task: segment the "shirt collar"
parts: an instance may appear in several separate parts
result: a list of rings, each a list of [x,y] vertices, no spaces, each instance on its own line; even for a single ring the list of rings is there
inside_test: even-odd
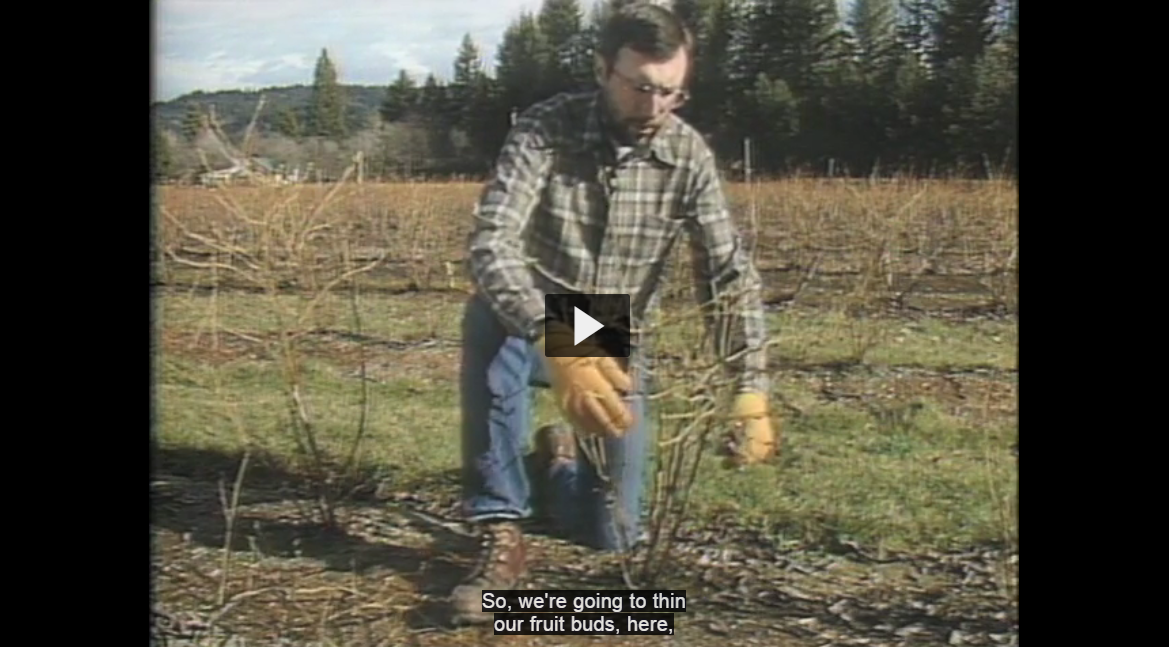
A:
[[[598,89],[593,94],[588,107],[586,122],[581,141],[584,149],[599,150],[607,147],[616,152],[619,143],[605,128],[607,116],[602,90]],[[670,115],[665,123],[655,134],[647,144],[650,153],[663,162],[670,165],[677,165],[678,156],[677,145],[679,124],[676,115]]]

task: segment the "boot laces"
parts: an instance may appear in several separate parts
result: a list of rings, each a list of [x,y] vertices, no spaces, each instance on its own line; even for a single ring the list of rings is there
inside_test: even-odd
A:
[[[488,576],[487,569],[494,563],[506,564],[508,557],[508,551],[512,548],[514,532],[508,523],[488,524],[481,534],[480,541],[481,549],[479,559],[473,572],[480,576]]]

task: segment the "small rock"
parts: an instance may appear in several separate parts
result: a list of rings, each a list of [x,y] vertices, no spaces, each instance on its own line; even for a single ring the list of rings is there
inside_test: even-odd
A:
[[[990,633],[988,635],[991,640],[997,644],[1005,644],[1010,643],[1011,635],[1007,633]]]
[[[948,645],[962,645],[966,642],[967,634],[960,630],[952,630],[948,638]]]
[[[727,636],[730,632],[729,628],[723,623],[715,621],[710,621],[707,626],[708,630],[713,634]]]
[[[903,627],[895,631],[896,634],[904,638],[916,635],[924,635],[928,633],[922,625],[918,623],[914,623]]]

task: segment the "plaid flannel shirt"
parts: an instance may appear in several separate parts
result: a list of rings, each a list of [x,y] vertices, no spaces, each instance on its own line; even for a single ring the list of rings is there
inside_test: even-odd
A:
[[[738,353],[739,388],[768,393],[765,347],[766,329],[760,298],[760,281],[731,219],[711,151],[699,133],[674,115],[649,144],[619,158],[612,141],[604,132],[601,94],[591,93],[562,94],[535,105],[519,115],[500,152],[493,178],[483,188],[469,240],[469,267],[474,283],[511,334],[535,340],[543,324],[545,293],[630,294],[632,323],[637,329],[651,306],[656,305],[667,257],[680,234],[688,234],[698,297],[703,304],[732,293],[745,296],[730,312],[725,306],[708,314],[707,326],[731,344],[716,346],[720,353]]]

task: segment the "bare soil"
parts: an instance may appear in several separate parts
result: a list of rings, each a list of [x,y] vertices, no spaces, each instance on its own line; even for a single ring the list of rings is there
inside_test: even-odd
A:
[[[237,466],[234,458],[193,450],[159,452],[152,489],[155,644],[212,644],[211,635],[232,636],[249,644],[442,645],[775,645],[1018,645],[1018,598],[1009,593],[1018,581],[1018,557],[993,548],[950,554],[866,554],[856,545],[843,544],[816,551],[780,547],[768,538],[736,526],[733,519],[707,519],[686,528],[666,577],[670,588],[686,588],[689,610],[677,615],[673,636],[495,636],[489,627],[450,627],[444,598],[473,562],[475,543],[457,519],[458,484],[456,474],[358,492],[343,509],[337,530],[322,530],[304,493],[296,491],[292,477],[258,465],[250,470],[234,520],[230,556],[225,563],[226,522],[222,495],[229,493]],[[618,562],[546,535],[537,521],[529,526],[532,589],[622,589]]]

